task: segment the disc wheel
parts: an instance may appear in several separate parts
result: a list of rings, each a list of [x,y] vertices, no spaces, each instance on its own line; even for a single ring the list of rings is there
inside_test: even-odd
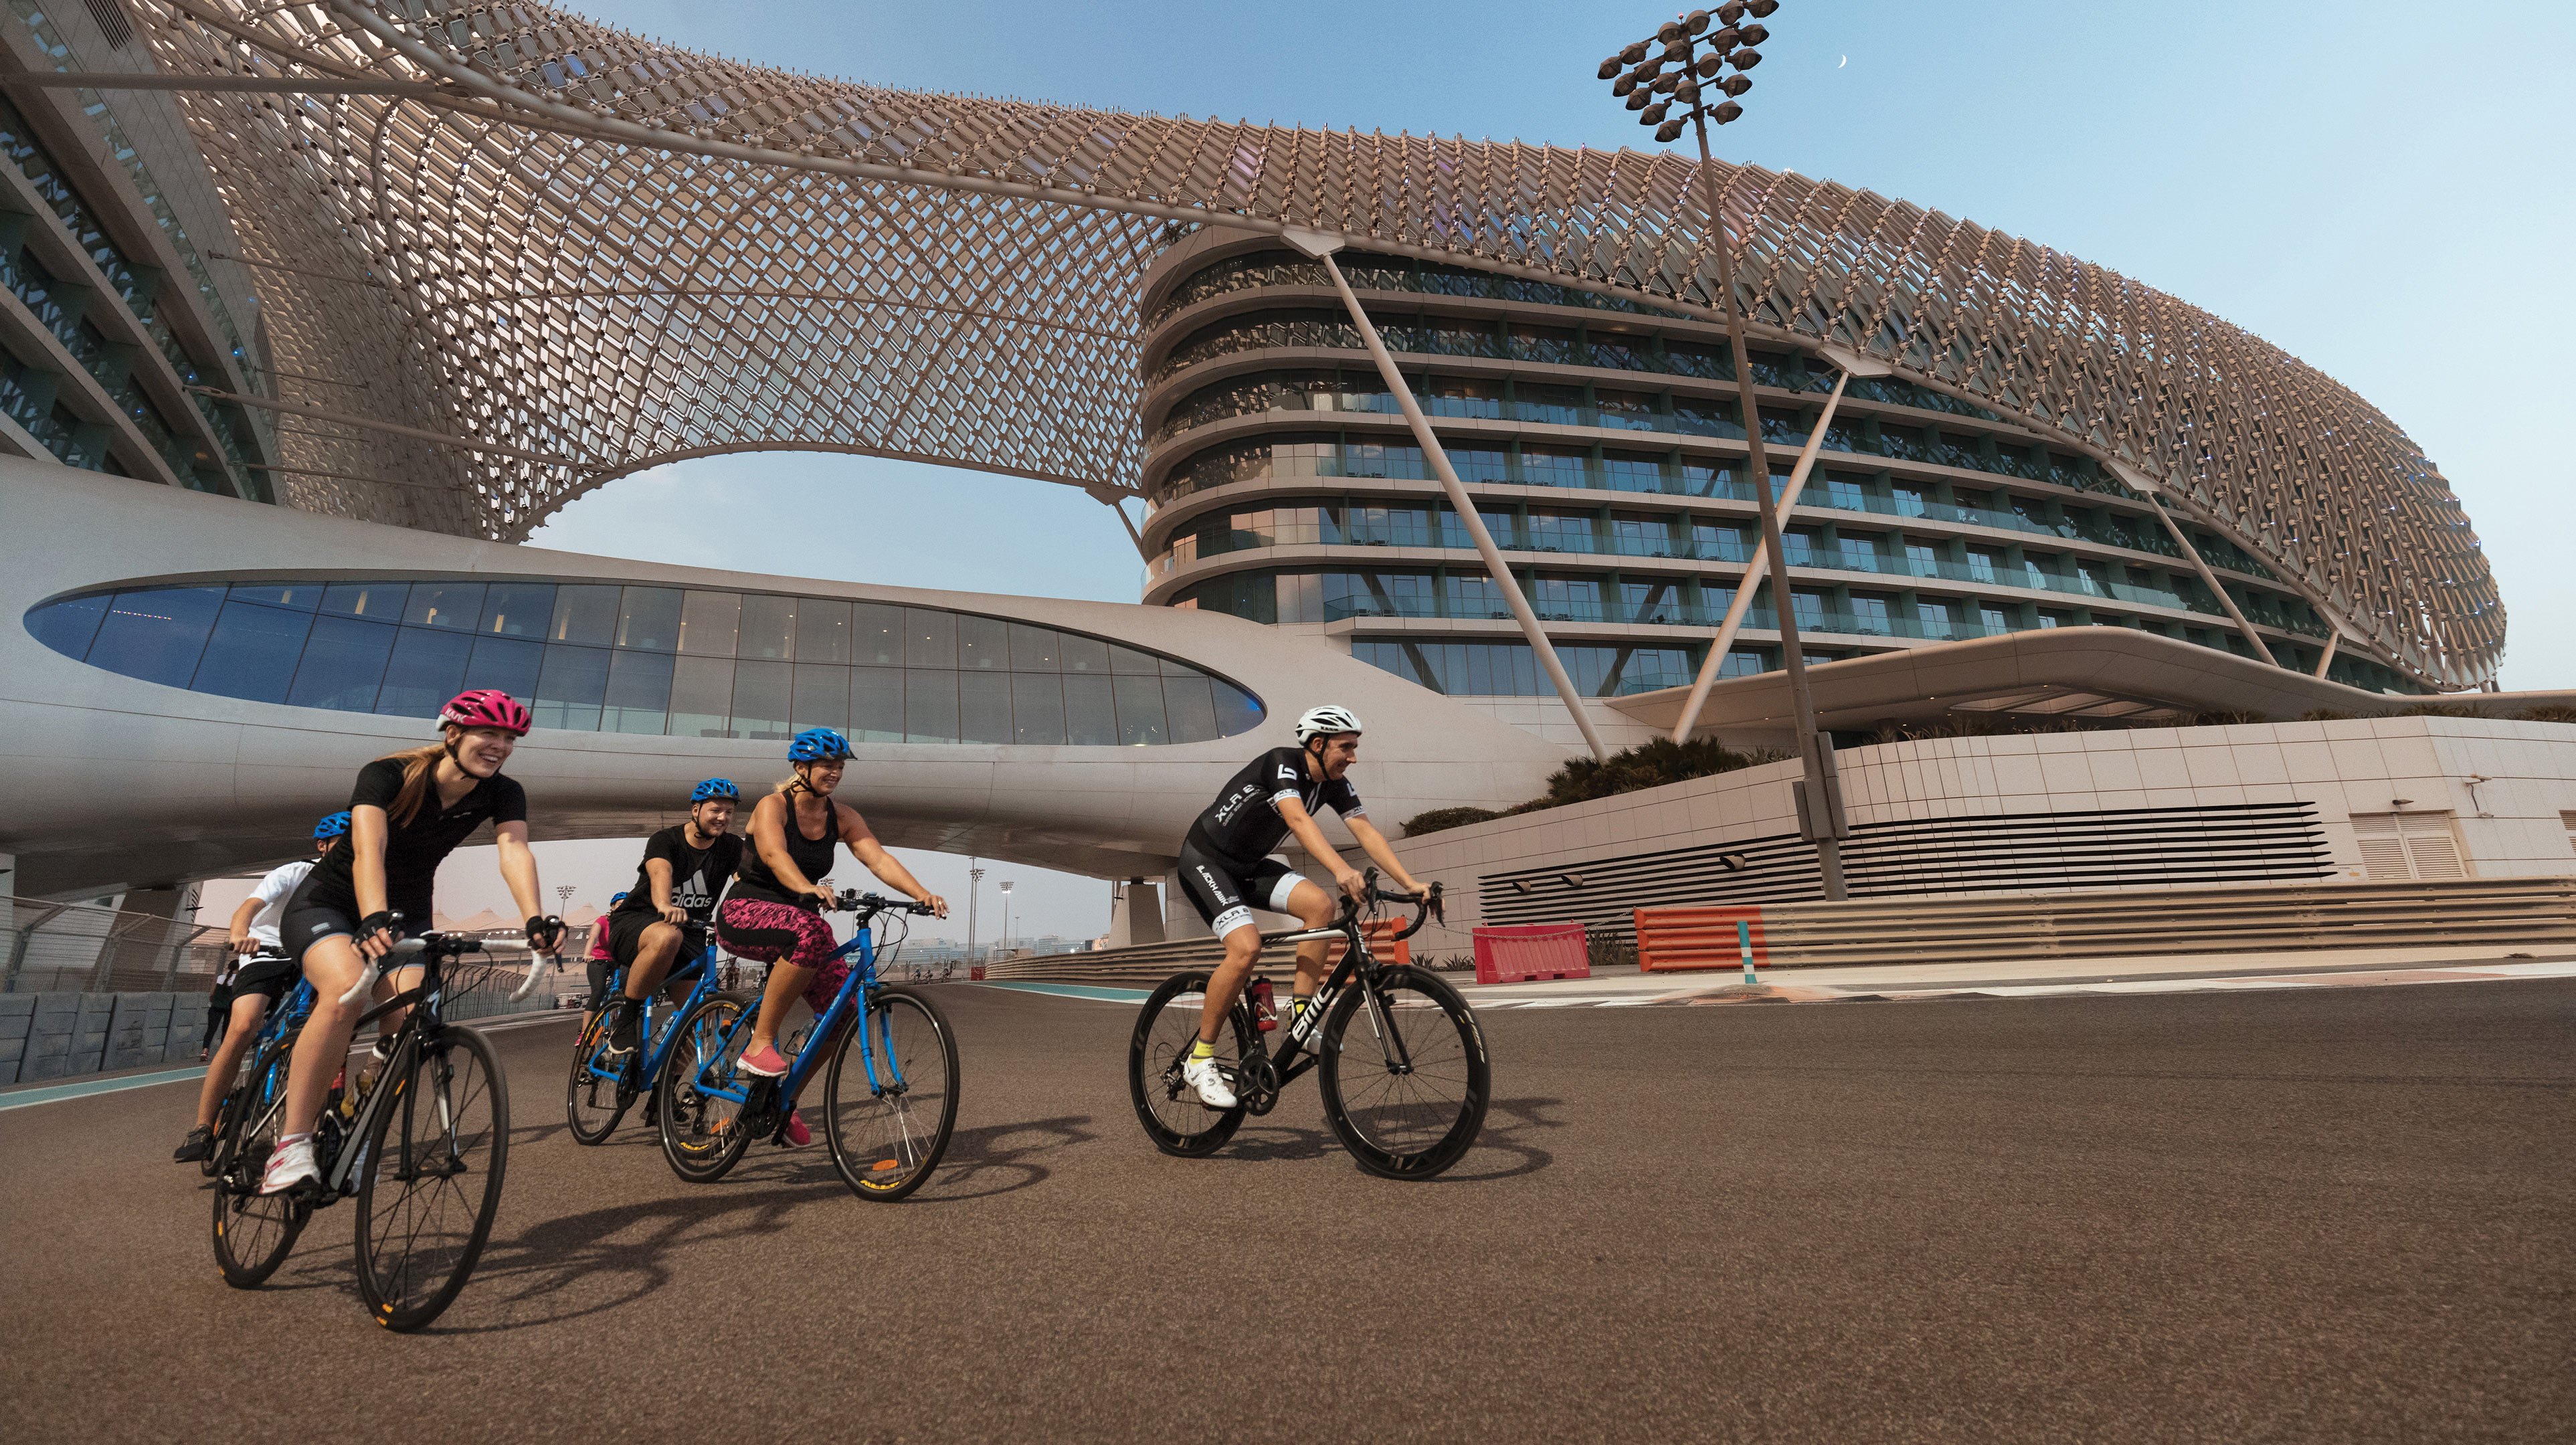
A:
[[[1161,1152],[1181,1157],[1202,1157],[1223,1146],[1240,1126],[1247,1112],[1242,1107],[1221,1111],[1207,1108],[1181,1079],[1180,1068],[1197,1039],[1209,973],[1188,971],[1165,980],[1144,1003],[1132,1037],[1129,1068],[1132,1100],[1144,1132]],[[1252,1035],[1241,1007],[1230,1012],[1231,1049],[1221,1035],[1217,1057],[1229,1074],[1252,1047]]]
[[[609,1065],[601,1059],[610,1033],[605,1010],[586,1021],[578,1036],[567,1081],[567,1123],[575,1142],[590,1147],[604,1142],[615,1129],[639,1092],[630,1081],[634,1066],[631,1059],[622,1065]]]
[[[376,1112],[358,1167],[356,1250],[361,1295],[376,1322],[399,1332],[421,1328],[437,1318],[471,1277],[497,1213],[506,1170],[509,1126],[506,1082],[484,1037],[471,1028],[447,1027],[418,1044],[407,1072],[377,1083],[396,1090]]]
[[[825,1121],[831,1157],[845,1181],[863,1198],[888,1202],[906,1197],[930,1177],[949,1143],[958,1105],[960,1074],[955,1039],[942,1013],[928,998],[904,988],[879,990],[866,1009],[865,1057],[861,1054],[862,1031],[846,1027],[827,1071]]]
[[[742,1123],[743,1104],[706,1090],[720,1088],[746,1092],[753,1079],[737,1072],[736,1063],[749,1038],[749,1027],[736,1025],[758,1002],[741,993],[716,993],[681,1017],[655,1083],[656,1126],[666,1160],[682,1180],[706,1184],[720,1179],[734,1167],[751,1141]]]
[[[212,1244],[224,1280],[235,1288],[250,1289],[261,1286],[287,1257],[310,1214],[310,1203],[297,1192],[264,1198],[256,1192],[270,1154],[282,1129],[284,1060],[280,1059],[275,1070],[281,1087],[266,1097],[254,1116],[240,1119],[213,1188]],[[240,1102],[253,1094],[247,1085],[236,1091],[235,1113],[250,1114]]]
[[[1381,969],[1378,993],[1388,1004],[1382,1019],[1369,1007],[1365,989],[1356,985],[1344,990],[1323,1026],[1320,1080],[1327,1121],[1363,1171],[1386,1178],[1425,1179],[1443,1172],[1471,1147],[1480,1131],[1490,1098],[1489,1060],[1475,1014],[1451,985],[1429,973],[1406,966]]]

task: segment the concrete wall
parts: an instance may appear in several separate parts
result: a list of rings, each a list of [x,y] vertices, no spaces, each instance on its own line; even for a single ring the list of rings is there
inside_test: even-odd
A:
[[[2355,882],[2364,876],[2351,815],[2386,812],[2402,797],[2411,813],[2450,812],[2472,876],[2576,875],[2576,852],[2561,811],[2576,811],[2576,725],[2439,717],[2379,719],[1926,740],[1846,750],[1838,757],[1850,819],[1857,824],[1936,818],[2298,802],[2315,806],[2338,877]],[[1536,867],[1580,870],[1599,861],[1665,850],[1772,838],[1795,831],[1792,760],[1433,834],[1398,844],[1407,864],[1420,878],[1442,880],[1453,898],[1448,929],[1426,931],[1418,943],[1438,953],[1465,952],[1480,914],[1479,879]]]

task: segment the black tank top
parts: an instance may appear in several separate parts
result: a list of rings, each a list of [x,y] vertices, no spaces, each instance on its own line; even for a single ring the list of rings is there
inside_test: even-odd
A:
[[[783,832],[788,856],[809,883],[818,883],[831,872],[839,836],[836,802],[828,813],[826,835],[820,840],[805,838],[793,799],[790,795]],[[789,893],[754,845],[745,849],[732,896],[778,902],[819,912],[819,906],[812,893]]]

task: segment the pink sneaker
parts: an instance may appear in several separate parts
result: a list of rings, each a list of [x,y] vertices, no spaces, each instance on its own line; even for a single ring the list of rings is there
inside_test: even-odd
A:
[[[810,1144],[812,1136],[808,1127],[801,1117],[801,1111],[791,1111],[784,1128],[784,1138],[789,1147],[801,1147]]]
[[[790,1064],[773,1045],[747,1052],[738,1059],[738,1065],[743,1072],[766,1078],[780,1078],[789,1072]]]

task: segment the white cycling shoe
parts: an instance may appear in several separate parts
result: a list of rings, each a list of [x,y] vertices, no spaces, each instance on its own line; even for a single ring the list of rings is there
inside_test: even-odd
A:
[[[307,1138],[279,1144],[273,1151],[265,1167],[258,1194],[268,1196],[283,1193],[299,1185],[320,1178],[311,1140]]]
[[[1216,1060],[1212,1058],[1185,1060],[1182,1073],[1184,1081],[1194,1089],[1200,1102],[1207,1107],[1216,1110],[1233,1110],[1240,1102],[1227,1084]]]

